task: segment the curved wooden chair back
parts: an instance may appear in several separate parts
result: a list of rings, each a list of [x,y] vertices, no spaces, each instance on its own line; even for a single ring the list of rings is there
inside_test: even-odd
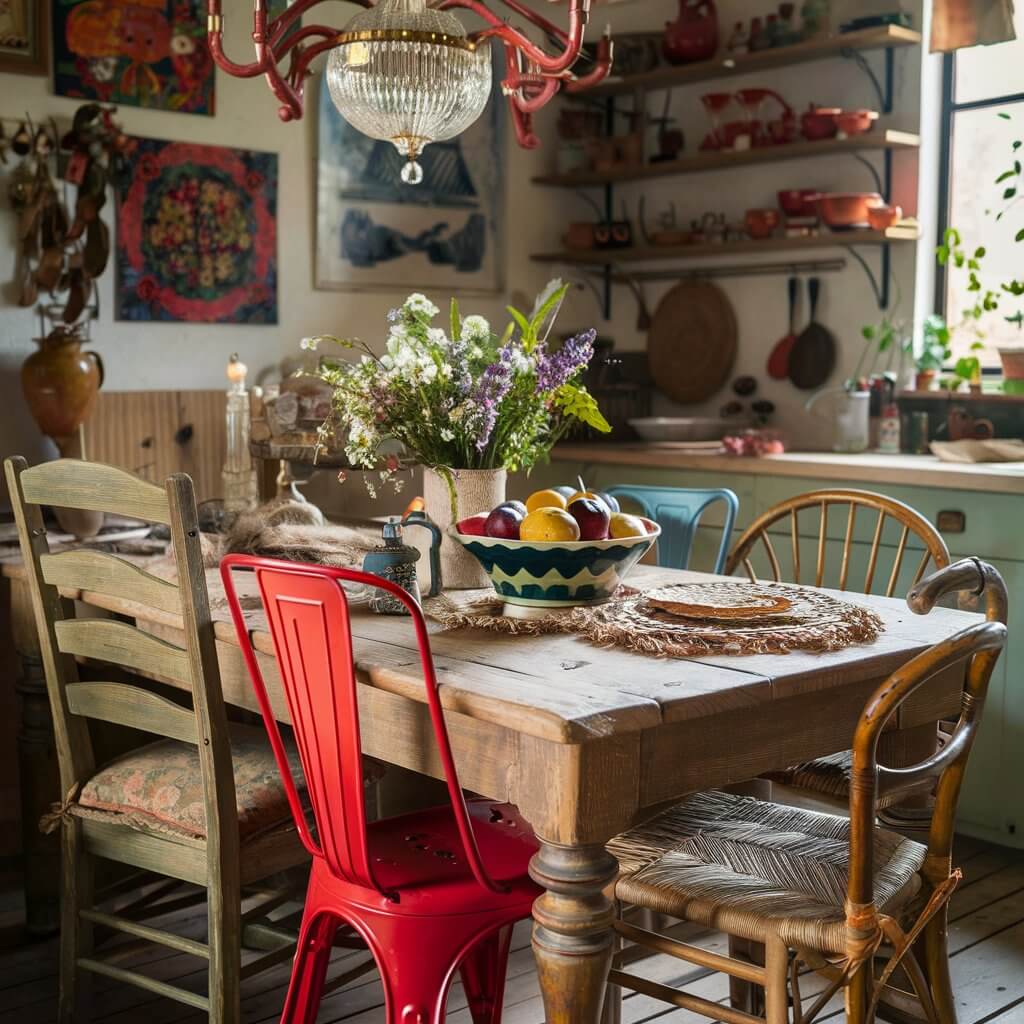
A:
[[[826,586],[830,517],[836,523],[838,509],[846,508],[837,590],[857,589],[866,594],[873,593],[876,583],[885,578],[884,596],[893,596],[900,578],[910,538],[915,537],[925,549],[911,581],[913,585],[922,579],[930,563],[935,570],[949,566],[950,558],[946,545],[938,531],[919,513],[903,502],[872,492],[854,489],[812,491],[783,501],[759,516],[740,537],[726,561],[725,575],[734,575],[741,566],[752,582],[757,579],[752,558],[762,546],[774,582],[809,583],[801,574],[801,522],[812,521],[817,514],[817,540],[813,571],[813,586]],[[863,518],[875,516],[864,580],[851,581],[852,556],[855,548],[858,514]],[[894,523],[898,533],[887,578],[879,570],[880,555],[886,546],[884,534],[888,523]],[[781,560],[772,541],[771,533],[787,535],[791,573],[784,574]]]
[[[468,864],[479,885],[496,892],[503,891],[490,877],[482,862],[458,776],[445,723],[425,621],[421,609],[406,591],[385,579],[359,571],[231,553],[221,561],[221,574],[238,637],[299,833],[309,853],[325,859],[333,874],[351,883],[389,896],[376,881],[366,828],[357,684],[348,601],[341,583],[350,582],[387,592],[405,607],[415,631],[428,708],[453,812]],[[269,627],[312,806],[316,837],[308,826],[241,606],[235,577],[241,572],[253,572]]]
[[[935,799],[924,869],[925,878],[934,888],[949,879],[955,814],[966,764],[977,733],[991,675],[1006,640],[1007,590],[999,573],[988,564],[969,557],[950,565],[915,585],[906,601],[913,612],[926,615],[944,595],[965,590],[984,597],[986,621],[967,628],[912,659],[892,674],[867,702],[855,731],[850,796],[851,847],[848,904],[863,906],[873,902],[872,844],[879,797],[907,793],[934,786]],[[882,731],[901,705],[937,674],[966,662],[960,717],[947,741],[931,756],[915,766],[894,769],[877,763],[877,748]]]
[[[223,865],[238,862],[238,829],[233,767],[209,606],[192,481],[186,474],[175,474],[161,487],[117,467],[67,458],[29,467],[23,457],[6,458],[5,469],[33,604],[53,718],[62,790],[67,795],[97,771],[86,721],[90,717],[197,745],[203,780],[207,831],[208,876],[220,879]],[[121,557],[83,545],[51,553],[43,517],[44,505],[102,512],[169,526],[179,586],[157,577]],[[140,606],[139,618],[184,628],[184,647],[171,643],[128,623],[108,618],[75,618],[73,599],[83,592],[131,600]],[[125,681],[80,681],[76,658],[87,658],[159,679],[188,694],[188,707]]]

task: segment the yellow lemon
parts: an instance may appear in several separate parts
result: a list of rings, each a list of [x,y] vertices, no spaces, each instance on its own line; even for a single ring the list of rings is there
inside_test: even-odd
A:
[[[529,513],[520,524],[520,539],[524,541],[574,541],[579,539],[580,531],[576,520],[565,511],[559,508],[541,507]]]
[[[611,517],[609,531],[609,537],[622,539],[647,535],[647,531],[643,520],[634,515],[623,513],[614,513]]]
[[[527,499],[525,504],[528,512],[532,512],[542,508],[566,509],[567,505],[566,497],[554,489],[545,489],[533,493]]]

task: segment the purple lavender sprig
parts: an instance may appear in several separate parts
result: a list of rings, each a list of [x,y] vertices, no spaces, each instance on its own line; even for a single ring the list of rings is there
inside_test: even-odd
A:
[[[506,346],[499,351],[499,359],[485,368],[470,398],[475,413],[471,425],[472,432],[476,435],[475,447],[482,452],[488,445],[498,417],[499,407],[511,388],[513,380],[513,372],[511,364],[511,348]]]
[[[550,355],[545,351],[537,352],[536,387],[537,393],[551,393],[571,380],[588,365],[593,355],[596,330],[590,329],[566,340],[558,351]]]

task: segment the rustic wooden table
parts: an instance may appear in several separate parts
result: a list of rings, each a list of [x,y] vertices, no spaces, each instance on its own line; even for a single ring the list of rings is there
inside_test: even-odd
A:
[[[900,600],[855,596],[883,616],[886,631],[873,643],[832,653],[657,659],[616,648],[600,648],[571,635],[515,636],[472,630],[445,632],[432,623],[432,646],[460,779],[467,789],[516,804],[535,829],[542,846],[531,867],[534,879],[547,890],[535,905],[534,949],[549,1024],[595,1024],[599,1017],[612,945],[612,906],[605,892],[618,867],[603,844],[665,802],[701,789],[747,780],[762,772],[848,747],[862,703],[885,676],[910,658],[978,617],[942,608],[923,618],[914,616]],[[436,778],[442,775],[423,698],[414,639],[407,620],[355,610],[352,619],[360,677],[361,732],[366,754]],[[895,763],[933,742],[935,720],[958,713],[961,673],[939,676],[901,710],[888,742]],[[225,700],[244,709],[257,710],[216,570],[208,574]],[[288,721],[268,633],[256,600],[247,599],[249,623],[277,715]],[[21,607],[18,641],[24,662],[36,673],[20,567],[7,565],[15,605]],[[630,582],[642,587],[709,576],[640,566]],[[116,598],[82,593],[70,595],[97,607],[142,619],[142,610]],[[146,610],[144,627],[169,640],[177,640],[180,624],[173,616]]]

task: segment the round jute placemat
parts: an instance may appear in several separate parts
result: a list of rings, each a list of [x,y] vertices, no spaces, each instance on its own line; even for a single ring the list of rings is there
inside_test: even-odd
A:
[[[518,635],[578,634],[598,644],[619,646],[646,654],[682,657],[712,654],[741,655],[797,651],[824,652],[874,640],[884,630],[881,618],[869,609],[816,590],[776,584],[725,581],[681,584],[651,592],[663,601],[672,597],[690,608],[685,619],[648,604],[648,594],[623,586],[614,600],[602,605],[555,610],[539,618],[523,619],[506,615],[501,597],[483,590],[444,595],[424,601],[424,612],[446,629],[475,628]],[[758,605],[779,606],[778,597],[786,597],[785,611],[771,613],[759,612],[755,618],[715,617],[715,609]],[[710,613],[700,618],[694,608],[707,607]]]
[[[596,643],[622,646],[640,652],[659,655],[688,656],[714,654],[786,653],[798,650],[825,652],[875,640],[884,628],[881,618],[869,609],[816,590],[776,584],[754,584],[739,581],[680,584],[657,591],[662,598],[672,590],[682,605],[706,605],[710,611],[705,618],[679,617],[649,605],[645,594],[639,594],[587,610],[587,614],[573,616],[576,629]],[[784,596],[790,602],[785,611],[744,619],[715,617],[714,608],[733,606],[745,600],[755,604],[758,597]]]

